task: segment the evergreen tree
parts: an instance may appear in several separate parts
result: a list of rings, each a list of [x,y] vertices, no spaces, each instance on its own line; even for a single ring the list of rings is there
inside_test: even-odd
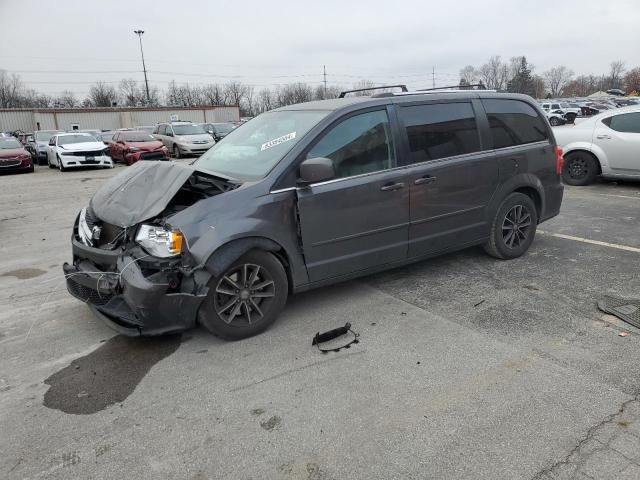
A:
[[[526,57],[522,56],[520,63],[514,76],[507,84],[507,91],[513,93],[521,93],[533,96],[535,95],[535,88],[531,70],[527,62]]]

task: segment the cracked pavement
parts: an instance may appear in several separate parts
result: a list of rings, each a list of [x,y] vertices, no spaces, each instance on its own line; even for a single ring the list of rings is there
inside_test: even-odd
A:
[[[0,479],[134,478],[139,479],[414,479],[639,479],[640,446],[640,331],[597,309],[595,301],[601,294],[640,297],[639,253],[555,237],[553,233],[640,248],[640,184],[599,183],[585,188],[568,188],[561,215],[544,225],[526,257],[508,262],[495,261],[474,248],[369,277],[298,295],[290,300],[281,318],[264,334],[239,342],[222,342],[199,328],[175,338],[127,340],[117,335],[92,316],[86,306],[66,294],[60,265],[70,257],[69,235],[74,216],[111,171],[55,172],[40,166],[33,175],[2,176],[2,191],[0,296]],[[310,346],[314,333],[343,325],[347,320],[360,335],[360,344],[325,356]]]

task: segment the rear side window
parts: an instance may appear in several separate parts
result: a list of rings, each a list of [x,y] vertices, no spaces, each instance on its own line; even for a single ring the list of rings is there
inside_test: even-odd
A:
[[[417,163],[476,152],[480,150],[479,134],[473,109],[470,103],[445,103],[403,107],[399,111],[400,118],[406,128],[410,147],[410,155],[409,163]]]
[[[640,133],[640,111],[635,113],[629,113],[616,115],[602,120],[602,122],[610,128],[618,132],[635,133]]]
[[[332,160],[337,178],[342,178],[389,169],[394,158],[394,146],[386,111],[381,110],[361,114],[350,117],[335,126],[309,151],[306,158],[324,157]]]
[[[490,125],[494,148],[502,148],[548,140],[548,132],[545,121],[540,117],[535,109],[528,104],[519,100],[501,99],[488,99],[482,100]]]

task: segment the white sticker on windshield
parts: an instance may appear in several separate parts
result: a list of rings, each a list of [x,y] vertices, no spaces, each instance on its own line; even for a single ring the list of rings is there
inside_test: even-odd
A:
[[[261,151],[271,148],[278,145],[289,141],[295,139],[296,135],[296,132],[292,132],[288,134],[287,134],[265,143],[261,145]]]

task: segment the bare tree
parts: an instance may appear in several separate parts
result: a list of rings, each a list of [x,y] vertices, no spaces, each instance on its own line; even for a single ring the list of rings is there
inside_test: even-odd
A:
[[[110,107],[117,103],[118,97],[117,91],[114,87],[103,82],[97,82],[90,87],[89,94],[89,98],[93,106],[98,107]]]
[[[257,101],[254,92],[254,86],[252,85],[245,86],[244,98],[242,103],[240,107],[241,114],[244,114],[244,116],[255,116],[256,114]]]
[[[218,84],[210,84],[203,87],[202,92],[205,100],[207,104],[212,105],[223,105],[225,100],[224,90],[223,87]]]
[[[24,85],[19,75],[13,74],[9,75],[6,71],[0,69],[0,107],[5,108],[15,108],[21,106],[21,99],[24,89]]]
[[[224,104],[235,105],[240,105],[241,102],[246,93],[246,86],[240,82],[236,81],[231,81],[226,84],[224,89],[226,102]]]
[[[483,64],[478,70],[477,74],[485,86],[489,89],[501,90],[505,88],[507,82],[508,68],[501,60],[501,56],[492,56],[487,63]]]
[[[367,89],[374,88],[375,86],[375,82],[366,79],[362,79],[354,84],[353,87],[354,90],[361,89]],[[366,96],[371,95],[371,91],[365,91],[363,92],[355,92],[354,95],[359,96]]]
[[[138,87],[137,83],[132,77],[127,79],[123,79],[120,81],[119,88],[124,104],[128,106],[134,106],[138,105],[141,101],[145,101],[146,99]]]
[[[460,85],[469,85],[478,83],[480,75],[478,71],[472,65],[468,65],[460,70]]]
[[[608,88],[621,88],[623,85],[623,74],[625,70],[625,62],[619,60],[611,62],[610,66],[609,83]]]
[[[539,75],[533,75],[532,79],[533,81],[534,98],[540,99],[544,98],[546,90],[546,83],[544,78]]]
[[[633,92],[636,92],[636,94],[640,94],[640,67],[636,67],[628,71],[624,77],[624,85],[627,93],[630,94]]]
[[[552,97],[556,97],[560,96],[562,91],[565,86],[572,78],[574,73],[565,66],[560,65],[552,68],[543,73],[543,77],[550,92]]]

